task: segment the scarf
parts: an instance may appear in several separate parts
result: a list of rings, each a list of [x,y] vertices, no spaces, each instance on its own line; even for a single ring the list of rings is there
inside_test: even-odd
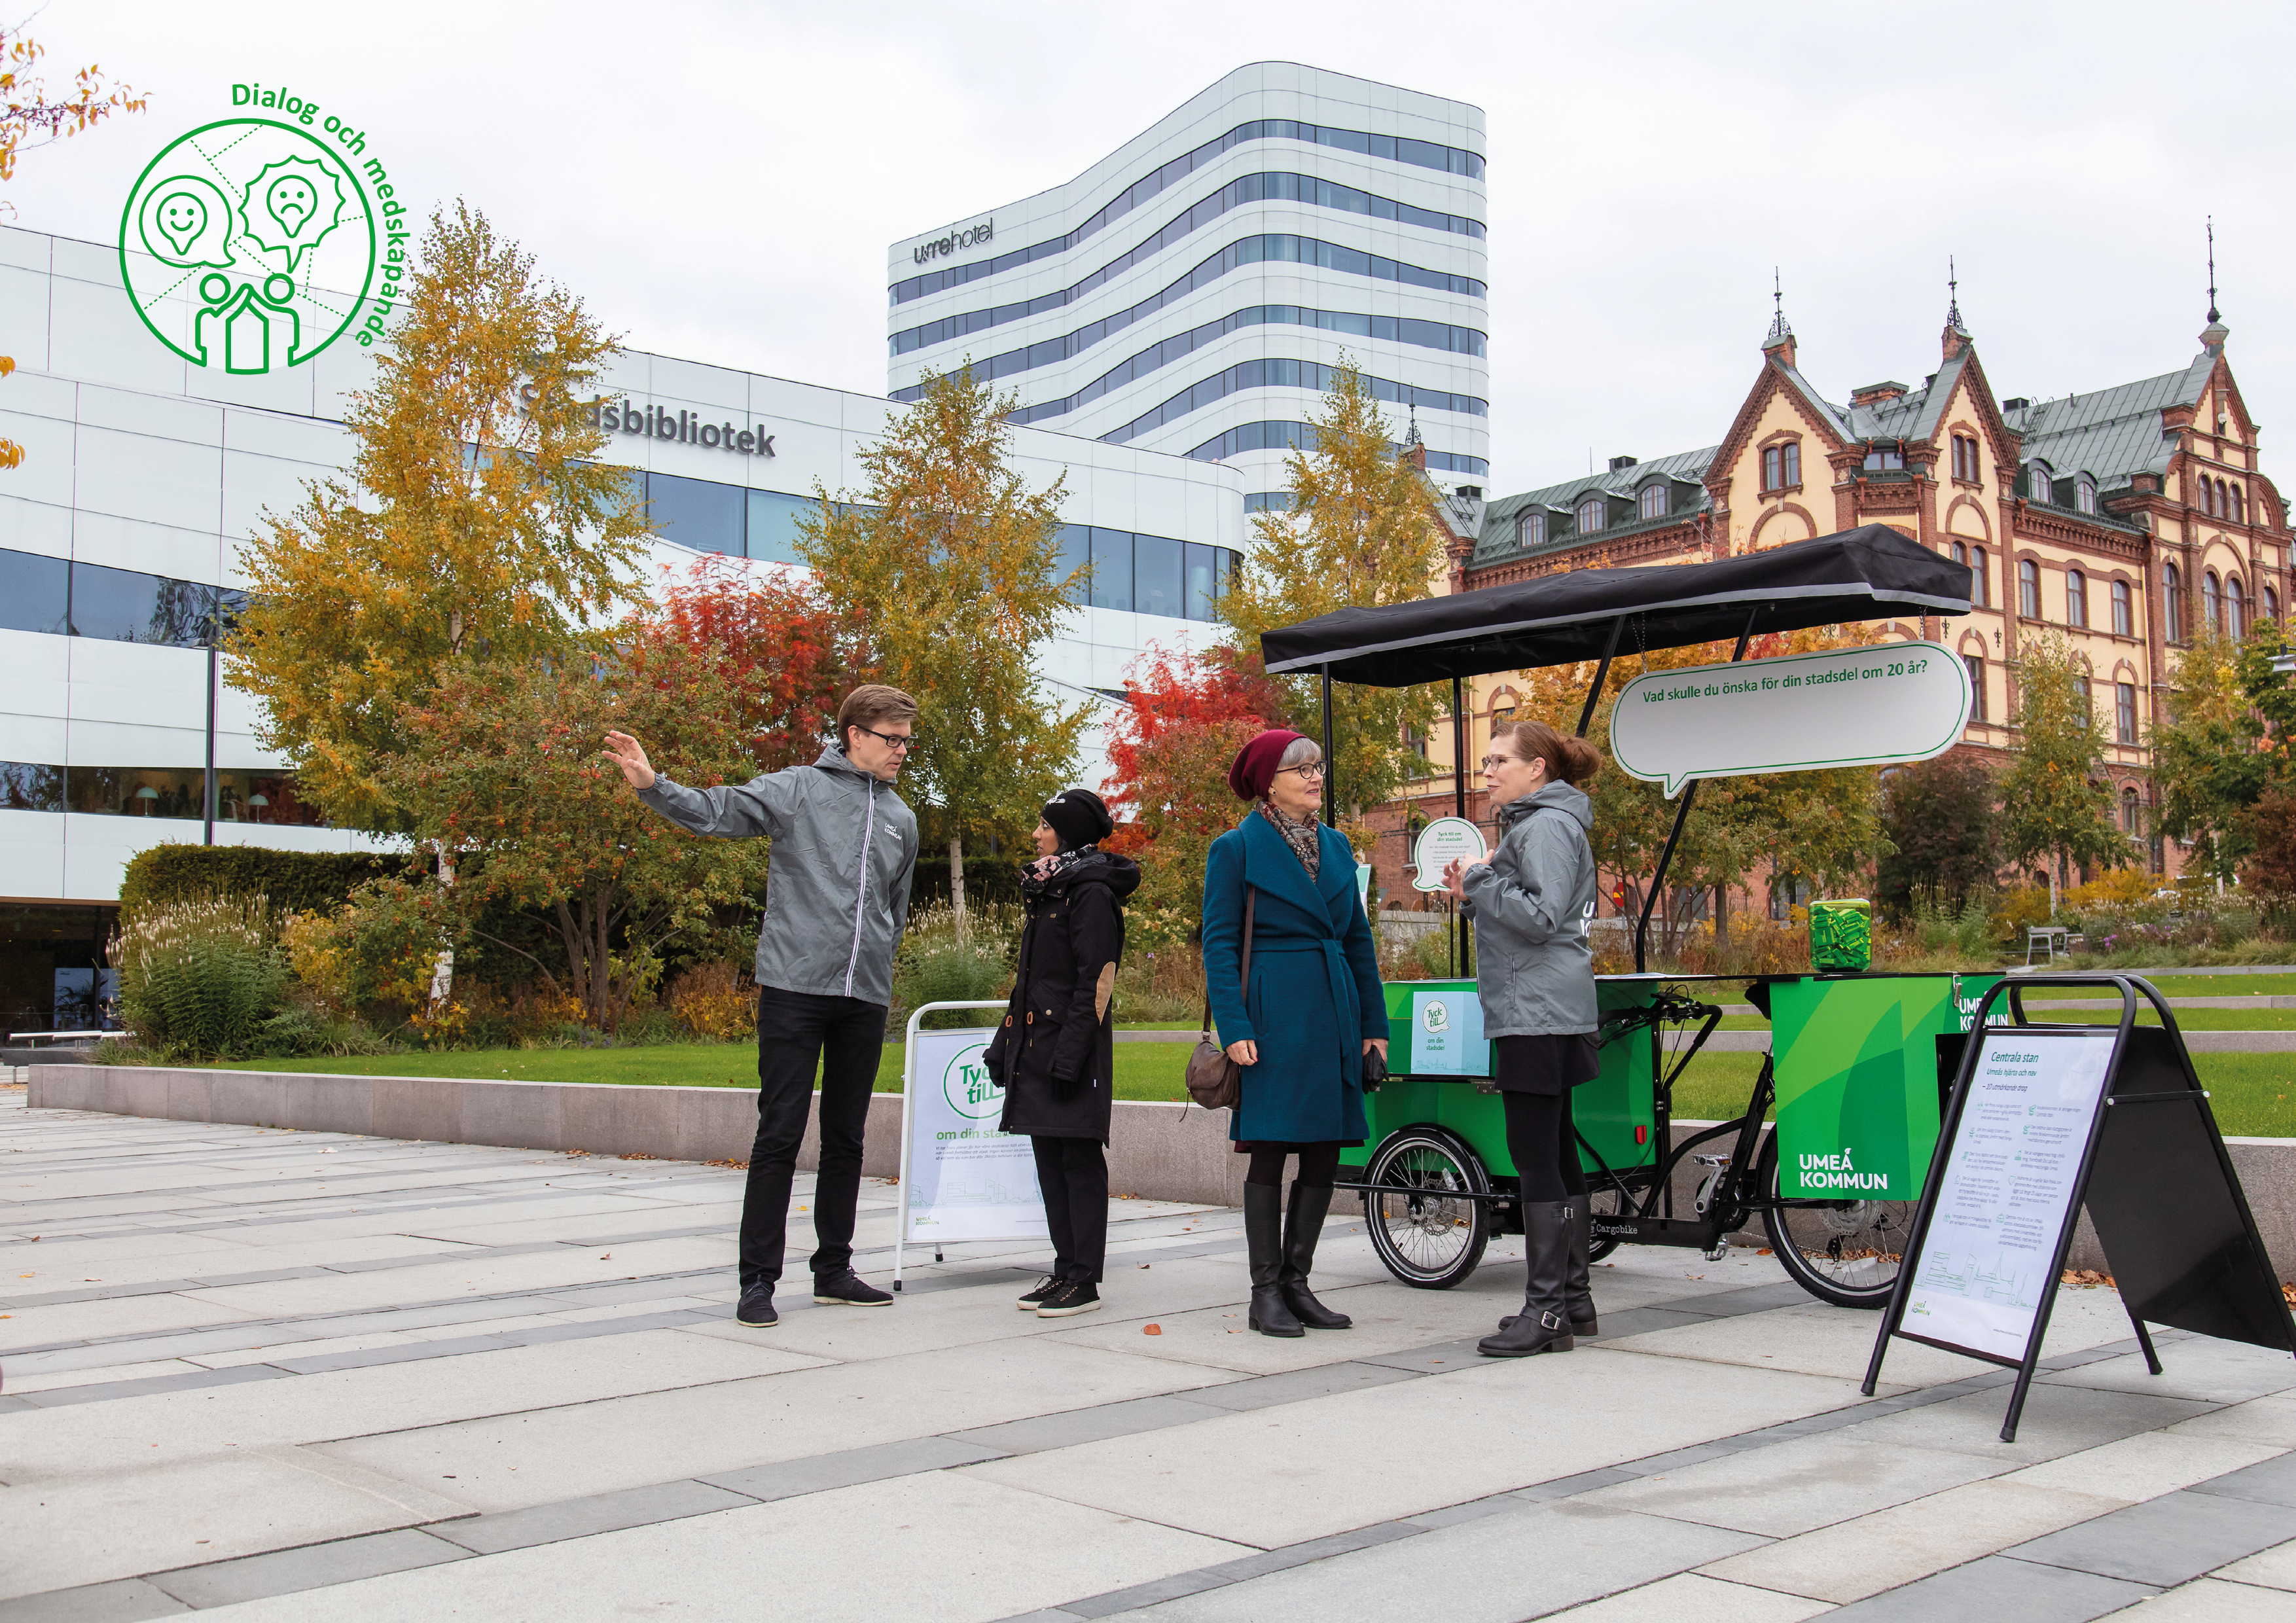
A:
[[[1024,897],[1031,898],[1042,894],[1056,878],[1086,860],[1100,856],[1095,843],[1066,848],[1055,854],[1021,865],[1021,885]]]
[[[1293,819],[1273,804],[1272,800],[1262,797],[1258,809],[1276,829],[1303,865],[1311,881],[1319,877],[1319,825],[1313,813],[1305,821]]]

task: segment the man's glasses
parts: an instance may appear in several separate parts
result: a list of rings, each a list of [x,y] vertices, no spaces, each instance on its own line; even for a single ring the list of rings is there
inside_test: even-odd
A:
[[[917,742],[914,734],[894,734],[878,732],[873,729],[855,724],[855,729],[879,740],[893,750],[906,752]]]
[[[1312,762],[1278,770],[1294,772],[1309,780],[1323,779],[1326,775],[1326,765],[1322,762]]]

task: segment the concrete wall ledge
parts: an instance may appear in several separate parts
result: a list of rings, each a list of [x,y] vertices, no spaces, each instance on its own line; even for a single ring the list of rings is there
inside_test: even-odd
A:
[[[26,1067],[29,1107],[562,1152],[573,1151],[704,1162],[748,1160],[757,1125],[756,1094],[749,1088],[632,1086],[43,1063]],[[1111,1193],[1188,1203],[1240,1206],[1246,1158],[1232,1152],[1226,1117],[1179,1102],[1118,1102],[1110,1153]],[[2280,1280],[2296,1279],[2296,1139],[2234,1137],[2226,1144]],[[882,1093],[873,1096],[865,1148],[865,1175],[894,1177],[899,1168],[900,1096]],[[2069,1266],[2102,1270],[2107,1262],[2085,1215],[2079,1224]],[[1677,1209],[1686,1213],[1698,1169],[1692,1165],[1677,1176]],[[817,1122],[809,1120],[799,1166],[817,1167]],[[1768,1244],[1759,1218],[1737,1237],[1742,1243]],[[1684,1120],[1673,1124],[1678,1135],[1712,1124]]]

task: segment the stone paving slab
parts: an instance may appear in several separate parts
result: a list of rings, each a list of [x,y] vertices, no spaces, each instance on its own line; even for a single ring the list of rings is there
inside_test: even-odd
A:
[[[236,1619],[526,1619],[545,1593],[554,1619],[775,1614],[799,1617],[1314,1619],[1438,1608],[1445,1619],[1794,1622],[1818,1616],[2096,1618],[2143,1602],[2147,1619],[2284,1617],[2296,1590],[2296,1359],[2157,1332],[2167,1374],[2145,1374],[2112,1291],[2067,1293],[2016,1445],[1998,1443],[2005,1373],[1900,1343],[1874,1400],[1857,1394],[1875,1319],[1815,1305],[1750,1247],[1712,1263],[1683,1252],[1626,1247],[1595,1281],[1607,1334],[1568,1357],[1495,1364],[1472,1341],[1520,1299],[1520,1241],[1503,1241],[1456,1291],[1410,1291],[1384,1276],[1356,1218],[1326,1233],[1316,1282],[1362,1328],[1281,1342],[1242,1332],[1242,1237],[1232,1211],[1117,1200],[1104,1309],[1086,1320],[1037,1321],[1011,1299],[1044,1258],[1024,1241],[907,1250],[906,1290],[890,1310],[823,1309],[794,1292],[773,1331],[733,1324],[730,1258],[742,1175],[726,1168],[38,1111],[0,1092],[0,1480],[12,1559],[0,1564],[0,1619],[148,1619],[221,1609]],[[865,1274],[889,1275],[895,1192],[872,1182],[856,1239]]]

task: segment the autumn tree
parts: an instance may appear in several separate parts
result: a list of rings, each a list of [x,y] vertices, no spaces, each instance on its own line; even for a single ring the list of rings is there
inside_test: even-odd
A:
[[[816,481],[817,510],[801,523],[799,550],[831,605],[867,639],[873,678],[912,693],[921,707],[901,789],[925,803],[928,824],[947,845],[955,911],[964,915],[964,866],[967,839],[1033,827],[1037,809],[1069,780],[1090,711],[1060,705],[1035,668],[1038,653],[1071,610],[1060,557],[1062,480],[1032,493],[1009,463],[1013,397],[1000,398],[968,368],[950,375],[926,374],[920,399],[892,415],[882,436],[858,455],[868,478],[865,488],[834,496]]]
[[[1398,449],[1368,381],[1356,365],[1343,358],[1312,419],[1313,444],[1286,459],[1292,507],[1255,515],[1258,541],[1217,608],[1247,667],[1256,668],[1262,633],[1344,608],[1376,606],[1425,598],[1444,556],[1442,529],[1425,477]],[[1439,709],[1433,684],[1391,688],[1335,682],[1332,691],[1332,817],[1385,800],[1424,765],[1406,741],[1407,734],[1426,734]],[[1277,678],[1285,697],[1287,724],[1315,737],[1322,734],[1320,684],[1312,675]]]
[[[1973,753],[1958,750],[1892,771],[1881,784],[1882,826],[1895,850],[1878,865],[1876,898],[1889,913],[1903,916],[1919,901],[1959,914],[1972,892],[1988,887],[1999,863],[1997,807],[1998,790],[1990,769]]]
[[[2047,635],[2021,640],[2017,669],[2018,697],[2012,763],[2001,779],[2003,847],[2013,862],[2053,859],[2057,891],[2068,888],[2071,865],[2120,865],[2128,859],[2128,845],[2112,821],[2112,791],[2105,778],[2094,708],[2078,658],[2060,636]]]
[[[1151,644],[1127,669],[1124,701],[1106,723],[1107,751],[1111,771],[1108,804],[1121,820],[1107,848],[1140,861],[1144,871],[1143,904],[1180,909],[1187,918],[1201,914],[1205,862],[1210,842],[1234,824],[1240,808],[1226,778],[1234,753],[1282,709],[1283,695],[1238,667],[1230,649],[1218,647],[1200,654]]]
[[[286,515],[267,514],[242,553],[252,602],[229,644],[232,682],[263,702],[258,737],[295,764],[300,787],[340,826],[405,832],[419,820],[390,787],[390,767],[415,746],[408,711],[433,705],[445,668],[454,663],[523,672],[578,660],[583,633],[644,595],[638,579],[645,525],[624,471],[597,462],[609,436],[583,416],[583,396],[616,349],[575,296],[537,277],[532,258],[497,235],[484,216],[460,201],[431,217],[390,346],[376,351],[373,386],[354,396],[345,419],[356,447],[348,478],[308,483],[304,502]]]
[[[2153,775],[2161,795],[2155,826],[2161,833],[2191,843],[2199,869],[2227,881],[2254,850],[2257,830],[2249,815],[2267,797],[2296,794],[2296,686],[2273,667],[2290,646],[2286,632],[2274,621],[2259,619],[2240,642],[2203,631],[2179,651],[2169,695],[2155,715],[2149,736]]]
[[[84,132],[108,116],[144,111],[147,101],[126,86],[106,84],[101,68],[93,64],[78,70],[69,88],[53,92],[38,75],[37,65],[45,51],[20,28],[0,24],[0,184],[12,178],[20,153]],[[0,436],[0,471],[20,466],[25,455],[21,446]],[[0,355],[0,379],[16,369],[12,357]],[[13,214],[12,206],[0,206],[0,218]]]
[[[611,728],[643,738],[658,769],[692,784],[745,780],[755,774],[749,724],[769,702],[763,681],[731,681],[723,647],[689,637],[656,618],[623,629],[616,646],[592,657],[511,662],[456,657],[439,666],[430,693],[401,714],[407,748],[381,758],[378,783],[419,840],[456,853],[458,879],[450,894],[464,929],[496,949],[527,958],[551,988],[578,996],[589,1023],[608,1029],[652,992],[670,944],[710,931],[721,909],[737,909],[766,880],[767,841],[701,840],[678,828],[629,793],[619,769],[599,756],[599,740]],[[487,932],[488,903],[538,910],[553,925],[554,951]]]
[[[815,580],[794,573],[751,571],[714,553],[694,561],[683,577],[664,580],[662,610],[644,622],[645,635],[627,643],[627,657],[643,670],[657,647],[670,643],[693,652],[705,664],[704,684],[733,701],[747,755],[758,774],[810,762],[835,735],[834,717],[857,669],[866,668],[870,659],[855,627],[830,603]]]

